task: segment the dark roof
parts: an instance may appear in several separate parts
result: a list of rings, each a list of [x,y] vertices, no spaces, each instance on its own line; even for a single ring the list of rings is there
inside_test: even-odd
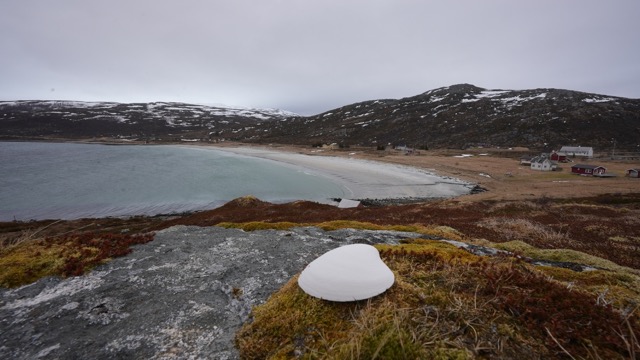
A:
[[[604,167],[596,165],[578,164],[576,164],[570,167],[575,168],[580,168],[589,169],[604,168]]]

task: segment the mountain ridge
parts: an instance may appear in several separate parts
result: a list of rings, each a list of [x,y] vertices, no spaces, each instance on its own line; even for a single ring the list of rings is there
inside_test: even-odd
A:
[[[222,133],[231,132],[266,121],[276,120],[289,116],[299,115],[278,109],[258,109],[224,106],[216,106],[170,102],[130,103],[106,102],[89,102],[62,100],[23,100],[21,101],[0,101],[0,138],[45,137],[54,136],[76,138],[99,137],[127,137],[148,140],[160,140],[169,141],[191,136],[201,139],[207,139],[212,136],[218,136]]]
[[[321,142],[331,142],[369,146],[390,144],[432,148],[464,148],[470,146],[521,146],[537,148],[551,148],[569,144],[588,146],[611,147],[615,139],[618,147],[637,148],[640,135],[640,100],[558,89],[508,90],[489,90],[467,84],[460,84],[431,90],[415,96],[398,99],[373,100],[348,105],[294,122],[270,132],[271,137],[263,140],[282,142],[297,135]]]
[[[92,137],[126,137],[156,141],[169,141],[189,138],[210,141],[228,140],[259,143],[264,142],[304,145],[335,143],[345,146],[373,146],[404,145],[420,148],[463,148],[471,146],[521,146],[539,149],[556,148],[563,145],[577,145],[640,151],[640,100],[569,90],[546,88],[523,90],[486,89],[470,84],[458,84],[429,90],[406,98],[369,100],[338,107],[313,116],[302,116],[279,110],[232,108],[169,102],[141,103],[93,103],[42,101],[0,102],[0,139],[13,139],[54,136],[75,138]]]

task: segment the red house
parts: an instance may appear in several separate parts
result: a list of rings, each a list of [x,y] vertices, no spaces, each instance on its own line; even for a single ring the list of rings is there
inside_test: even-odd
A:
[[[606,172],[606,168],[599,166],[594,165],[576,164],[571,167],[572,174],[573,173],[583,175],[598,175],[603,174]]]
[[[552,151],[551,155],[550,153],[550,160],[558,162],[567,162],[567,158],[566,154],[562,153],[562,154],[555,151]]]

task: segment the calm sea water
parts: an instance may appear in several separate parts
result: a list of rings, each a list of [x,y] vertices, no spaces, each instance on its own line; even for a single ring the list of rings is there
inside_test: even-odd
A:
[[[97,145],[89,144],[55,143],[0,142],[0,221],[39,219],[70,219],[93,217],[164,214],[213,208],[237,197],[253,195],[265,201],[282,202],[300,199],[319,201],[343,197],[346,190],[327,179],[284,166],[272,161],[240,156],[220,151],[172,146]]]

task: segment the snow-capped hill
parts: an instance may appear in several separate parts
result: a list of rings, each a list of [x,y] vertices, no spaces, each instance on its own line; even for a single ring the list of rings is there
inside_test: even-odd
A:
[[[276,109],[256,109],[167,102],[135,103],[60,101],[0,101],[0,136],[6,138],[44,136],[79,137],[130,137],[144,139],[158,138],[165,139],[171,136],[178,138],[186,136],[209,139],[213,136],[218,137],[229,137],[263,122],[275,121],[299,115]]]
[[[383,99],[352,104],[310,117],[301,117],[270,125],[269,131],[260,136],[260,141],[309,143],[332,142],[353,145],[375,146],[393,144],[432,148],[463,147],[476,145],[509,147],[518,146],[542,148],[573,144],[586,144],[590,146],[611,147],[614,138],[618,146],[625,146],[636,151],[640,134],[640,100],[558,89],[541,89],[521,90],[487,89],[468,84],[460,84],[430,90],[418,95],[401,99]],[[261,127],[257,127],[252,135],[261,133]]]
[[[141,139],[172,140],[227,140],[302,144],[335,143],[346,145],[379,146],[391,144],[433,148],[457,148],[477,145],[508,147],[520,146],[549,149],[576,144],[601,148],[611,148],[615,139],[616,149],[638,152],[640,133],[640,100],[558,89],[535,89],[525,90],[487,89],[468,84],[460,84],[430,90],[415,96],[399,99],[383,99],[360,102],[306,117],[275,109],[257,109],[165,102],[127,104],[111,103],[90,103],[55,101],[32,101],[0,102],[0,139],[44,137],[86,138],[91,137],[127,137]]]
[[[154,103],[148,103],[146,108],[163,111],[161,110],[183,111],[190,110],[197,114],[207,114],[212,116],[233,117],[249,117],[261,120],[278,120],[282,118],[300,116],[300,115],[290,112],[278,109],[262,109],[238,107],[234,107],[223,105],[192,104],[174,103],[165,103],[158,102]]]

